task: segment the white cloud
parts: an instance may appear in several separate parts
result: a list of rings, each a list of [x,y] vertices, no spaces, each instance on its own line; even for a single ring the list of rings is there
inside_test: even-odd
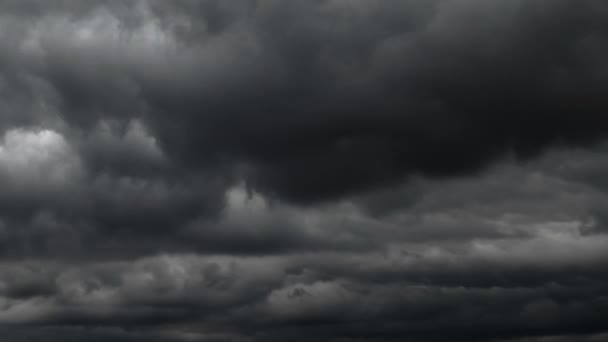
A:
[[[80,175],[81,171],[81,162],[79,158],[62,135],[52,130],[37,130],[13,129],[6,132],[0,145],[0,172],[10,184],[15,184],[21,186],[54,185],[64,185]]]

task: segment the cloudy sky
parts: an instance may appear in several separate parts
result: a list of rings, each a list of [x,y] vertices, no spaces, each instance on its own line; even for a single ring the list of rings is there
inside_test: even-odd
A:
[[[599,0],[0,0],[0,340],[10,342],[341,342],[386,341],[595,342],[608,341],[608,2]]]

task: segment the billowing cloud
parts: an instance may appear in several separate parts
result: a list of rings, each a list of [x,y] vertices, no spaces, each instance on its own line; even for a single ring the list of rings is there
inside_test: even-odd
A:
[[[74,1],[0,0],[0,335],[11,341],[263,341],[435,341],[592,342],[606,340],[608,220],[607,92],[608,88],[608,7],[603,1],[395,0]]]

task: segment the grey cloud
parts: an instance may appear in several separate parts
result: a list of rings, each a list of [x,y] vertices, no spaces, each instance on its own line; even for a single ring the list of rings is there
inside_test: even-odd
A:
[[[417,2],[309,2],[243,1],[228,5],[209,1],[201,3],[181,2],[169,4],[145,2],[112,10],[101,5],[71,21],[59,13],[42,17],[34,30],[33,48],[19,50],[33,65],[22,66],[50,84],[59,94],[61,113],[69,121],[88,125],[101,117],[128,118],[142,115],[171,157],[186,165],[211,168],[221,163],[245,172],[240,176],[261,190],[297,201],[307,202],[334,198],[398,180],[413,173],[441,176],[470,172],[512,150],[524,158],[555,142],[586,144],[603,136],[604,126],[600,113],[605,109],[600,95],[604,87],[602,50],[595,47],[605,36],[602,3],[590,0],[573,6],[569,1],[500,3],[436,1],[422,5]],[[130,26],[123,13],[132,14],[140,19]]]
[[[287,1],[276,0],[198,1],[0,1],[0,336],[11,341],[417,341],[599,341],[605,339],[607,221],[606,160],[606,6],[602,1],[362,0]]]
[[[209,334],[232,335],[263,341],[316,338],[329,341],[349,337],[376,340],[387,338],[425,341],[444,340],[445,333],[458,340],[483,340],[555,333],[592,333],[603,329],[598,315],[608,309],[604,300],[606,279],[600,270],[604,268],[606,238],[590,244],[573,236],[557,241],[550,236],[527,242],[511,241],[500,247],[500,242],[490,242],[459,252],[432,246],[416,254],[364,255],[326,254],[255,258],[178,255],[149,258],[128,262],[82,264],[68,269],[55,266],[54,291],[28,296],[13,296],[0,318],[5,322],[32,325],[121,326],[143,332],[148,327],[171,326],[170,332],[189,331]],[[49,275],[33,277],[32,273],[48,273],[42,264],[23,270],[12,270],[22,284],[28,279],[46,279]],[[302,325],[308,327],[305,333],[295,335],[292,329]],[[550,251],[540,261],[535,251],[539,248]],[[570,255],[579,255],[572,261]]]

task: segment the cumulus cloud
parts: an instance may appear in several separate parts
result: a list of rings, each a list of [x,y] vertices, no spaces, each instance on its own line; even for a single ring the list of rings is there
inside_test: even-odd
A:
[[[0,0],[0,335],[11,341],[425,341],[509,341],[520,342],[601,341],[607,337],[602,318],[608,314],[606,266],[608,208],[606,139],[608,135],[607,68],[608,7],[603,1],[395,0],[76,1]]]

